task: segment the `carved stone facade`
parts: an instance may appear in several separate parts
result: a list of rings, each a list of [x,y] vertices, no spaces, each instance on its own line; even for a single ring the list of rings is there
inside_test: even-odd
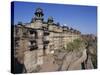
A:
[[[54,53],[55,51],[56,50],[65,48],[67,43],[71,42],[75,39],[79,38],[81,33],[79,33],[81,32],[72,28],[70,28],[66,26],[62,26],[58,23],[54,23],[54,21],[52,17],[49,17],[47,21],[48,22],[45,22],[43,17],[44,15],[43,10],[41,8],[37,8],[35,12],[35,17],[33,17],[30,23],[22,24],[24,23],[19,22],[18,25],[14,25],[14,42],[15,40],[14,46],[15,58],[17,58],[20,63],[24,63],[27,67],[26,61],[27,63],[30,62],[32,62],[28,59],[33,60],[32,63],[35,65],[39,65],[43,64],[43,55],[50,54]],[[31,54],[32,56],[30,56]],[[30,58],[32,57],[32,59]],[[31,63],[30,65],[32,65]]]

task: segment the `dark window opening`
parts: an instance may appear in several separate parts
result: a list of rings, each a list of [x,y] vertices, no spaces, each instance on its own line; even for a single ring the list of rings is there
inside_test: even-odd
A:
[[[16,36],[15,38],[15,42],[16,41],[20,40],[20,37]]]
[[[19,45],[18,41],[15,41],[15,46],[18,47],[19,47]]]
[[[36,31],[32,30],[30,30],[30,34],[36,34]]]
[[[47,44],[49,43],[49,41],[45,41],[42,43]]]
[[[37,45],[33,46],[30,46],[30,51],[32,51],[38,49]]]
[[[44,31],[44,36],[45,36],[50,34],[49,31]]]
[[[36,41],[32,40],[34,41],[30,41],[31,45],[36,44]]]
[[[49,45],[44,45],[43,48],[43,55],[46,55],[46,50],[48,46]]]
[[[30,30],[30,34],[31,38],[32,38],[36,39],[37,37],[37,32],[33,30]]]
[[[30,45],[29,48],[30,46],[30,51],[34,50],[38,48],[37,45],[36,41],[30,41]]]
[[[43,31],[44,30],[48,30],[48,27],[46,27],[42,26]]]
[[[49,45],[44,45],[43,48],[44,50],[48,48],[46,47]]]
[[[35,32],[31,31],[30,30],[30,34],[33,34]]]

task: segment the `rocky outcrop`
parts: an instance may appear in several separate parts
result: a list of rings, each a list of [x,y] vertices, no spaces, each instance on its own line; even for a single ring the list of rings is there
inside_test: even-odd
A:
[[[71,50],[73,51],[63,50],[65,49],[60,50],[56,50],[52,53],[54,54],[50,54],[41,56],[43,59],[43,64],[39,65],[38,63],[37,65],[37,57],[38,59],[37,55],[37,51],[36,53],[34,49],[34,51],[30,51],[24,52],[24,63],[26,70],[28,73],[33,72],[47,72],[58,71],[62,71],[75,70],[90,69],[94,69],[95,59],[93,61],[94,56],[93,58],[94,53],[96,53],[94,49],[92,48],[90,47],[92,46],[85,46],[83,43],[82,46],[78,49],[80,50],[75,50],[78,48]]]
[[[88,69],[92,69],[94,68],[91,60],[91,56],[89,56],[87,55],[87,51],[88,50],[84,49],[82,50],[81,50],[77,52],[76,51],[70,52],[67,53],[66,51],[62,50],[58,51],[60,50],[55,51],[55,53],[53,54],[49,54],[41,57],[43,57],[43,62],[45,62],[41,65],[38,65],[36,64],[37,60],[35,55],[37,54],[34,52],[26,52],[24,62],[27,72],[45,72],[60,71],[75,70]]]
[[[59,71],[74,70],[81,70],[82,69],[82,65],[81,65],[84,61],[85,63],[85,61],[87,58],[86,49],[83,49],[85,50],[78,52],[80,53],[74,52],[70,52],[68,53],[64,51],[65,52],[61,51],[63,52],[55,52],[55,54],[53,55],[48,55],[44,56],[44,64],[39,66],[42,68],[38,71],[40,72],[44,72]]]
[[[37,61],[36,52],[34,51],[26,51],[24,54],[24,63],[26,70],[28,73],[31,72],[36,69],[37,65]]]
[[[69,70],[78,70],[82,69],[81,63],[83,63],[86,59],[87,58],[86,49],[84,49],[82,53],[82,56],[77,59],[78,60],[73,61],[72,65],[71,63],[68,69]]]
[[[63,56],[62,56],[62,59],[61,59],[61,55],[60,58],[58,57],[58,59],[57,60],[62,60],[62,63],[59,64],[59,69],[58,70],[62,70],[63,72],[64,70],[79,70],[82,69],[81,63],[83,63],[86,59],[87,58],[86,49],[84,49],[83,51],[80,51],[80,52],[75,52],[75,51],[73,52],[66,53],[64,52],[64,53],[62,53],[61,52],[58,54],[59,57],[59,54],[62,54]],[[59,63],[59,61],[56,62]],[[65,54],[65,55],[64,55]],[[56,61],[56,60],[55,60]]]

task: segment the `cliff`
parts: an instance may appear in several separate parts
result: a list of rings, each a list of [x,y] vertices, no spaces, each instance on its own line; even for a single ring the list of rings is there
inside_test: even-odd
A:
[[[97,52],[96,47],[96,40],[93,39],[89,40],[88,40],[81,38],[82,39],[77,39],[72,42],[71,42],[67,44],[67,48],[64,48],[54,51],[54,54],[50,54],[43,56],[41,57],[43,57],[43,61],[44,63],[42,65],[34,66],[34,69],[31,65],[31,67],[28,67],[30,68],[29,71],[34,72],[48,72],[57,71],[61,71],[76,70],[89,69],[93,69],[97,68],[97,57],[96,50]],[[31,62],[33,61],[35,60],[31,60]],[[31,59],[26,59],[29,60]],[[28,64],[30,63],[29,61]],[[25,67],[28,68],[27,66]]]

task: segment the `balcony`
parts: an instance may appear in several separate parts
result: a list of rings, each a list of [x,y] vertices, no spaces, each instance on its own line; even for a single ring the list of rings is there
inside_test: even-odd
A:
[[[29,42],[29,47],[30,51],[34,50],[38,48],[37,43],[37,42],[33,40]]]
[[[47,30],[44,31],[44,36],[49,35],[51,33]]]

